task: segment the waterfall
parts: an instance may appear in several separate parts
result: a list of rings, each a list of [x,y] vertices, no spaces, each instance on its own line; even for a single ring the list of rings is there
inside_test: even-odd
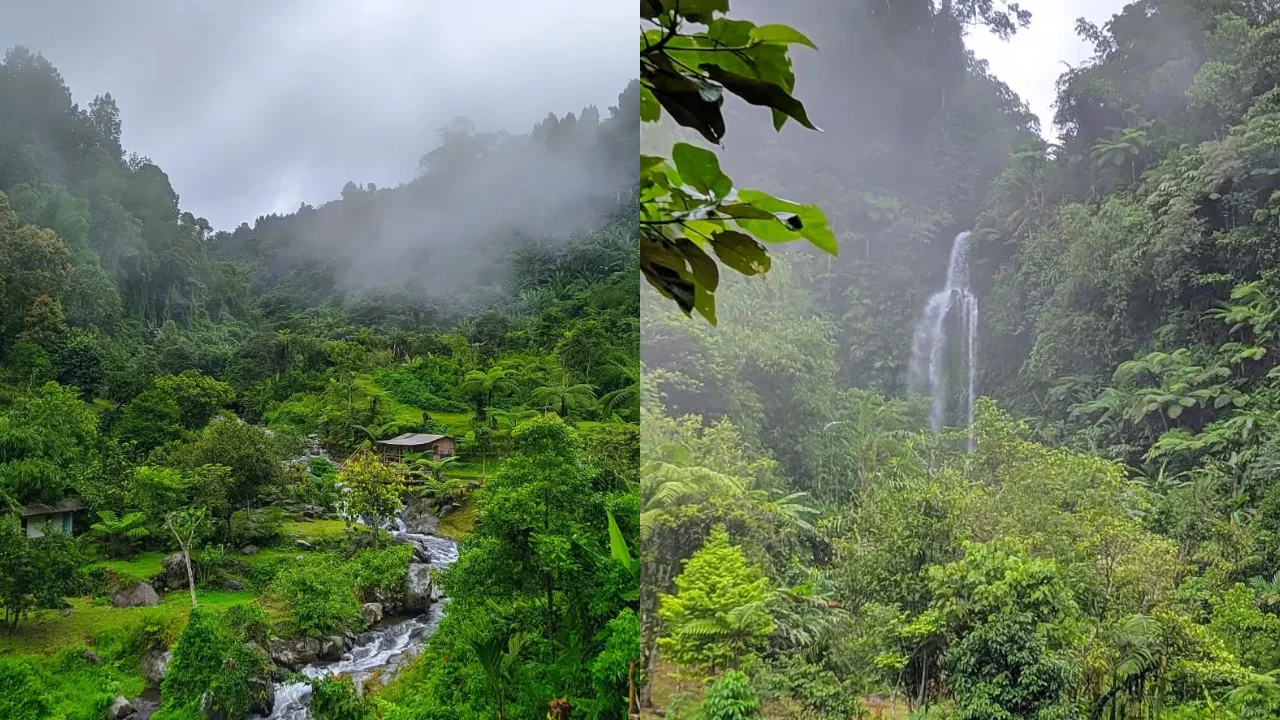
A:
[[[912,390],[927,393],[931,398],[930,423],[935,434],[943,428],[947,415],[947,391],[945,363],[948,345],[946,320],[955,310],[959,317],[962,331],[966,334],[967,368],[967,384],[964,399],[964,408],[969,429],[968,447],[971,452],[974,447],[973,425],[976,377],[978,311],[977,300],[969,285],[968,240],[971,232],[965,231],[955,237],[950,253],[944,286],[929,297],[914,332],[910,370]]]

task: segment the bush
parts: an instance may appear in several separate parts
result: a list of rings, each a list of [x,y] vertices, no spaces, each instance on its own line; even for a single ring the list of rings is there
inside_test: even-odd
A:
[[[45,690],[47,684],[40,669],[34,664],[26,660],[8,657],[0,657],[0,716],[8,720],[44,720],[50,716],[50,700]]]
[[[406,572],[413,555],[413,547],[407,544],[400,544],[382,548],[362,550],[355,555],[349,563],[355,578],[357,592],[363,602],[378,602],[397,601],[402,599]]]
[[[349,567],[335,556],[328,554],[313,554],[313,559],[308,562],[286,564],[271,581],[269,595],[287,608],[293,629],[300,635],[323,636],[341,632],[358,622],[360,606],[354,590],[355,582]]]
[[[140,617],[133,623],[119,627],[102,630],[95,634],[93,640],[94,650],[106,661],[122,661],[128,665],[135,665],[146,652],[158,647],[169,647],[177,636],[177,626],[180,622],[179,617],[157,608],[142,611]]]
[[[237,561],[236,556],[223,545],[207,545],[199,550],[192,558],[193,566],[198,587],[216,588],[220,586],[228,573],[235,565]]]
[[[250,544],[267,545],[277,542],[283,537],[284,511],[277,507],[257,508],[259,509],[238,510],[232,513],[230,522],[232,539],[237,544]]]
[[[312,680],[313,692],[310,705],[311,714],[314,720],[372,720],[375,716],[370,702],[358,696],[352,680],[347,675],[337,677],[324,677]]]
[[[245,602],[230,606],[223,614],[223,620],[231,630],[241,635],[246,639],[257,643],[261,646],[266,647],[270,626],[270,621],[261,606],[254,602]]]
[[[760,717],[760,703],[751,690],[746,675],[738,671],[732,670],[723,674],[709,689],[700,707],[700,720],[750,720]]]
[[[245,647],[243,636],[236,632],[217,614],[198,608],[192,610],[189,623],[180,635],[161,687],[164,706],[155,716],[156,720],[177,720],[199,715],[204,694],[210,693],[213,711],[221,716],[238,718],[247,716],[252,708],[261,704],[260,692],[271,692],[269,683],[254,682],[254,678],[264,678],[270,673],[266,659]]]

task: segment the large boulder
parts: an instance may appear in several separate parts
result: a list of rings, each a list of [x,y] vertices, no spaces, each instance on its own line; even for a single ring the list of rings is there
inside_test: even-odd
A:
[[[158,687],[163,679],[167,670],[168,665],[172,658],[172,653],[164,648],[153,648],[142,655],[140,663],[141,674],[151,686]]]
[[[320,642],[315,638],[309,637],[305,638],[268,638],[268,652],[271,658],[276,664],[295,669],[317,661],[320,651]]]
[[[341,660],[345,649],[344,638],[341,636],[330,636],[319,639],[319,643],[320,647],[318,655],[318,659],[322,661],[331,662]]]
[[[433,586],[430,566],[423,563],[410,563],[406,573],[404,591],[404,605],[407,610],[425,611],[432,602],[432,596]]]
[[[106,711],[106,720],[121,720],[135,713],[134,704],[128,699],[122,696],[117,696],[108,707]]]
[[[138,583],[128,590],[118,593],[112,597],[111,604],[115,607],[146,607],[157,606],[160,600],[158,595],[151,585],[144,583]]]
[[[381,621],[383,617],[383,606],[379,603],[365,603],[361,609],[360,613],[366,627],[371,627]]]
[[[164,586],[171,590],[188,589],[188,580],[184,556],[180,553],[175,553],[163,558],[162,563],[164,570]]]

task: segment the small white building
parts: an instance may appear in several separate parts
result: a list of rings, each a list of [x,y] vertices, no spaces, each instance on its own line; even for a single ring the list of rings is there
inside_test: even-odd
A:
[[[77,500],[64,500],[52,505],[38,504],[31,504],[24,507],[21,513],[21,521],[24,532],[28,538],[37,538],[53,533],[59,533],[65,536],[70,536],[73,531],[73,516],[75,512],[85,508],[84,504]]]

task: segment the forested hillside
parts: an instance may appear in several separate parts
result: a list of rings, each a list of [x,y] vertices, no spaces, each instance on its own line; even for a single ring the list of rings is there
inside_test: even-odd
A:
[[[731,278],[717,292],[718,326],[692,320],[645,292],[642,473],[645,596],[642,648],[654,712],[720,717],[1102,718],[1262,718],[1280,715],[1276,460],[1275,190],[1278,15],[1266,3],[1153,0],[1131,4],[1104,26],[1079,25],[1096,56],[1061,77],[1052,143],[1041,140],[1023,104],[964,51],[961,28],[977,20],[1008,32],[1020,24],[1014,8],[982,3],[810,3],[803,10],[736,2],[731,13],[756,22],[786,22],[812,38],[819,51],[796,55],[796,93],[824,134],[774,132],[748,107],[731,118],[722,163],[741,181],[823,208],[841,241],[837,259],[806,251],[780,253],[763,279]],[[980,309],[975,450],[968,452],[965,427],[930,433],[928,400],[907,393],[912,333],[929,294],[941,287],[952,237],[972,228],[970,270]],[[965,383],[952,382],[953,407]]]
[[[339,199],[221,231],[185,210],[161,167],[121,146],[121,114],[109,94],[78,106],[50,60],[16,47],[0,62],[0,495],[7,507],[0,521],[0,716],[20,720],[117,718],[154,712],[157,719],[275,717],[519,718],[620,718],[626,714],[629,662],[635,657],[638,525],[638,272],[635,229],[638,84],[625,88],[615,107],[549,116],[526,134],[484,133],[462,118],[437,133],[424,129],[420,175],[393,189],[348,182]],[[402,446],[380,444],[409,433]]]

